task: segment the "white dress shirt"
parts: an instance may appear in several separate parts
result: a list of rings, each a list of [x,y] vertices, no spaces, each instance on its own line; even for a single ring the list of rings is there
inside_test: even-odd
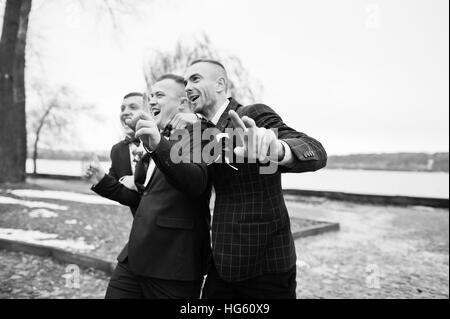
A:
[[[128,144],[129,148],[130,160],[132,173],[134,176],[135,170],[135,168],[138,161],[146,152],[143,145],[142,141],[141,140],[138,146],[133,143]],[[156,166],[153,160],[150,158],[149,166],[146,173],[146,178],[144,184],[145,188],[146,187],[154,171]],[[138,153],[142,153],[140,155],[140,157]]]
[[[146,178],[144,184],[145,187],[147,187],[147,185],[149,182],[155,170],[156,166],[156,165],[153,159],[150,158],[149,166],[146,173]]]
[[[215,125],[217,125],[218,122],[223,113],[224,113],[230,102],[228,99],[227,99],[211,119],[210,121]]]

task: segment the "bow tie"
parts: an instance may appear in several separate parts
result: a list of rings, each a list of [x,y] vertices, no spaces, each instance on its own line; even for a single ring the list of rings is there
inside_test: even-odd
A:
[[[170,137],[172,129],[173,129],[172,126],[173,125],[168,124],[170,125],[167,125],[163,131],[161,132],[161,136],[162,135],[168,138]]]
[[[131,138],[133,137],[126,136],[124,140],[125,144],[128,144],[126,145],[133,143],[138,146],[140,145],[140,139],[135,137]]]

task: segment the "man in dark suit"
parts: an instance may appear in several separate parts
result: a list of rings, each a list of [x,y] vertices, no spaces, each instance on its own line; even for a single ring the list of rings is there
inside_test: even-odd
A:
[[[120,111],[120,122],[126,138],[113,146],[110,153],[111,166],[107,175],[96,157],[91,163],[85,175],[94,183],[91,189],[98,194],[102,196],[126,205],[126,203],[119,201],[125,196],[117,196],[118,192],[126,193],[127,197],[134,197],[133,203],[138,203],[140,197],[134,182],[134,170],[139,157],[143,151],[141,140],[134,138],[134,133],[125,122],[127,119],[131,119],[135,113],[144,109],[143,94],[138,92],[133,92],[124,96]],[[137,206],[129,208],[134,216]]]
[[[210,196],[209,185],[206,179],[201,183],[193,184],[188,180],[184,188],[177,189],[168,182],[172,177],[170,172],[164,172],[159,169],[158,160],[160,153],[165,154],[167,148],[161,148],[144,155],[136,167],[135,180],[142,191],[142,196],[139,202],[128,192],[123,192],[120,188],[113,192],[113,196],[119,201],[131,207],[137,207],[128,243],[118,258],[118,264],[107,287],[106,298],[199,298],[202,283],[210,253],[210,242],[209,231],[210,219],[209,200]],[[150,104],[153,117],[143,112],[143,117],[152,122],[152,129],[162,141],[161,145],[169,142],[164,135],[170,136],[171,130],[167,126],[174,114],[181,112],[191,112],[184,88],[183,78],[175,75],[163,75],[152,87]],[[191,165],[194,171],[204,169],[199,165]]]
[[[212,179],[216,195],[214,211],[212,218],[212,245],[213,257],[203,291],[203,298],[296,298],[296,256],[289,218],[282,193],[281,180],[281,172],[305,172],[318,170],[326,165],[327,155],[322,145],[316,140],[287,126],[273,109],[263,104],[243,106],[227,95],[228,80],[226,71],[222,64],[213,60],[196,60],[188,68],[185,76],[186,92],[195,112],[201,114],[221,132],[225,132],[227,128],[237,128],[246,133],[251,132],[252,139],[242,141],[242,146],[234,147],[233,165],[226,163],[215,163],[209,166],[208,173]],[[277,165],[276,170],[268,174],[262,173],[262,168],[273,163]],[[247,161],[237,161],[244,156]],[[270,129],[277,129],[278,135]]]

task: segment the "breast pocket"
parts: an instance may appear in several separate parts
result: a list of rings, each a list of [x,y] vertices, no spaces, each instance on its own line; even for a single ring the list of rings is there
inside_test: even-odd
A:
[[[194,220],[190,219],[178,218],[174,217],[158,216],[156,219],[156,224],[161,227],[168,228],[177,229],[192,230],[194,227]]]

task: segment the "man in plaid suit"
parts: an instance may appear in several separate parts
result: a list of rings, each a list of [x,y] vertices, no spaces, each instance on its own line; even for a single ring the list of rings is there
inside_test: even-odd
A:
[[[231,160],[224,155],[222,161],[210,162],[207,170],[185,164],[182,169],[171,164],[168,155],[158,163],[162,170],[180,178],[171,178],[171,181],[182,180],[183,172],[189,173],[189,179],[193,183],[196,178],[200,184],[207,177],[212,180],[215,189],[216,197],[212,219],[212,248],[213,254],[203,291],[203,298],[296,298],[296,257],[294,243],[290,227],[290,223],[281,188],[281,172],[304,172],[318,170],[326,165],[327,155],[321,144],[316,140],[287,126],[272,108],[262,104],[243,106],[227,95],[228,81],[225,69],[219,62],[212,60],[198,60],[193,62],[187,70],[185,76],[186,92],[195,112],[201,114],[208,124],[213,125],[222,133],[228,128],[240,129],[242,133],[252,131],[252,140],[243,141],[239,146],[233,144],[234,154]],[[271,163],[277,163],[276,170],[270,174],[263,174],[261,169]],[[152,143],[149,137],[152,150],[160,148],[159,139]],[[145,127],[144,121],[138,126]],[[237,158],[247,158],[239,162]],[[272,130],[277,129],[278,136]]]
[[[296,256],[289,218],[282,193],[281,180],[281,172],[305,172],[318,170],[326,165],[327,155],[322,145],[316,140],[287,126],[274,110],[262,103],[243,107],[233,99],[227,99],[228,80],[225,68],[218,61],[201,59],[193,62],[187,70],[185,75],[186,91],[196,113],[200,113],[223,132],[229,127],[251,129],[255,132],[253,146],[246,144],[233,150],[236,155],[256,159],[256,163],[234,164],[235,168],[224,163],[210,165],[209,174],[212,179],[216,194],[212,225],[212,240],[213,258],[204,287],[203,298],[296,298]],[[275,156],[269,159],[278,163],[278,170],[272,174],[261,174],[260,165],[266,161],[269,148]],[[278,129],[278,138],[270,129]]]

